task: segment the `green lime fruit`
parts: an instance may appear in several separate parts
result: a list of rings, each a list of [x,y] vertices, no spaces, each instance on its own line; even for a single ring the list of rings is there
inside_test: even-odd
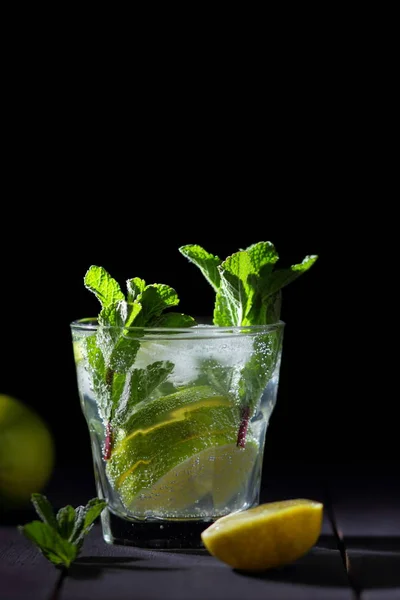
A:
[[[253,475],[256,469],[261,467],[259,462],[260,458],[259,446],[256,441],[250,438],[250,432],[248,432],[248,437],[245,448],[237,447],[236,442],[225,447],[218,448],[215,453],[211,492],[213,497],[213,501],[214,509],[222,514],[228,502],[230,506],[230,511],[241,509],[244,503],[253,496],[253,490],[247,488],[254,485],[254,480]],[[233,498],[235,498],[235,502],[231,503]]]
[[[49,480],[52,473],[55,457],[54,441],[49,428],[40,416],[22,402],[10,396],[0,394],[0,504],[7,508],[23,506],[29,502],[32,493],[42,491]]]
[[[74,341],[73,342],[73,354],[76,365],[77,364],[84,358],[84,350],[83,341],[81,340],[76,340]]]
[[[252,480],[251,476],[256,461],[257,451],[257,446],[255,442],[249,442],[245,448],[237,448],[235,443],[220,445],[213,445],[181,462],[170,470],[148,489],[142,491],[134,498],[129,506],[129,511],[138,516],[143,516],[149,512],[157,516],[174,516],[174,513],[184,510],[198,502],[209,493],[212,497],[214,511],[222,515],[226,513],[226,508],[229,502],[229,510],[232,510],[232,497],[240,509],[246,498],[248,482]]]
[[[126,508],[140,516],[149,511],[161,514],[172,513],[190,506],[208,493],[215,494],[214,500],[221,507],[240,489],[252,468],[257,454],[257,445],[250,441],[245,449],[236,449],[237,430],[240,420],[238,408],[229,397],[218,393],[208,386],[197,386],[159,398],[138,408],[130,420],[128,432],[121,430],[117,432],[116,441],[111,457],[107,464],[108,475],[114,487],[119,493]]]

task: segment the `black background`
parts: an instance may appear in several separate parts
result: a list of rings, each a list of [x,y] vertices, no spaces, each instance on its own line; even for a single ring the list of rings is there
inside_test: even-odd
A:
[[[277,192],[271,194],[242,187],[235,192],[231,184],[225,193],[216,193],[209,178],[201,191],[181,190],[178,197],[167,182],[153,193],[129,191],[123,199],[117,190],[104,193],[97,184],[94,195],[100,199],[81,204],[71,191],[71,202],[33,203],[27,208],[17,205],[13,207],[13,217],[2,223],[9,241],[3,252],[3,366],[0,392],[11,394],[33,406],[50,425],[56,441],[57,467],[79,465],[91,473],[91,456],[86,424],[79,405],[69,324],[73,319],[97,315],[100,306],[94,296],[84,288],[83,277],[90,264],[102,265],[123,285],[126,279],[137,275],[150,283],[167,283],[176,289],[181,299],[179,310],[197,316],[208,316],[212,313],[214,293],[197,268],[186,260],[177,249],[184,244],[197,243],[222,258],[239,249],[261,240],[273,241],[281,258],[277,266],[284,267],[299,262],[308,254],[318,254],[318,261],[310,270],[284,289],[281,318],[286,323],[278,398],[267,435],[265,455],[267,464],[353,464],[366,469],[371,462],[380,462],[384,465],[396,460],[393,424],[387,417],[391,399],[380,392],[382,380],[379,374],[380,347],[372,328],[366,327],[362,268],[367,246],[358,234],[355,221],[334,212],[332,203],[321,201],[311,205],[300,182],[298,198]],[[383,439],[378,444],[377,437],[383,433]]]
[[[383,469],[397,463],[396,389],[390,382],[395,354],[385,336],[395,326],[397,309],[389,310],[396,273],[396,214],[386,201],[394,196],[387,183],[394,164],[393,154],[385,152],[389,123],[369,85],[370,61],[362,73],[351,66],[339,70],[337,46],[320,57],[313,48],[284,57],[285,68],[269,62],[267,83],[254,66],[240,65],[247,84],[238,92],[235,63],[226,64],[229,74],[185,71],[164,64],[160,56],[149,72],[143,64],[132,92],[132,80],[108,62],[70,72],[61,63],[49,71],[31,63],[25,54],[23,71],[12,70],[8,102],[1,227],[1,272],[2,362],[0,392],[10,394],[33,406],[50,425],[56,441],[57,468],[81,466],[91,474],[91,454],[86,424],[79,405],[69,325],[73,319],[98,314],[99,304],[83,285],[84,274],[91,264],[103,265],[120,283],[133,276],[174,286],[181,298],[180,311],[199,316],[212,314],[214,293],[197,268],[179,255],[178,246],[195,242],[223,258],[242,247],[261,240],[273,241],[280,255],[279,267],[299,262],[308,254],[320,255],[313,268],[283,290],[282,319],[286,322],[278,399],[267,434],[265,458],[270,465],[351,465],[367,471],[372,462]]]

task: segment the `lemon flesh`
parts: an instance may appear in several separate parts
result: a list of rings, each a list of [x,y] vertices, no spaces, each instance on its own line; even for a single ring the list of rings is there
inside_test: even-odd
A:
[[[323,514],[323,504],[309,499],[294,499],[263,504],[245,511],[235,513],[222,517],[202,532],[201,537],[205,547],[212,555],[235,569],[244,570],[262,570],[279,567],[293,562],[308,552],[314,545],[320,536]]]

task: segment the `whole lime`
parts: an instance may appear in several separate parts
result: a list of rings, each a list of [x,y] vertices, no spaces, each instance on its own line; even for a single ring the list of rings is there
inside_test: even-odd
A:
[[[52,434],[46,423],[36,412],[19,400],[9,396],[0,394],[0,506],[7,507],[19,507],[28,503],[33,492],[41,492],[48,482],[52,473],[55,459],[55,448]]]

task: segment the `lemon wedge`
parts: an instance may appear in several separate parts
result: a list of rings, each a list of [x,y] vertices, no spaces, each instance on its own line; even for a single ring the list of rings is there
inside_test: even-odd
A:
[[[303,498],[261,504],[245,511],[230,514],[219,519],[202,532],[201,536],[205,547],[212,555],[234,568],[241,570],[263,570],[279,567],[293,562],[305,554],[314,546],[320,535],[322,525],[323,509],[323,503]]]

